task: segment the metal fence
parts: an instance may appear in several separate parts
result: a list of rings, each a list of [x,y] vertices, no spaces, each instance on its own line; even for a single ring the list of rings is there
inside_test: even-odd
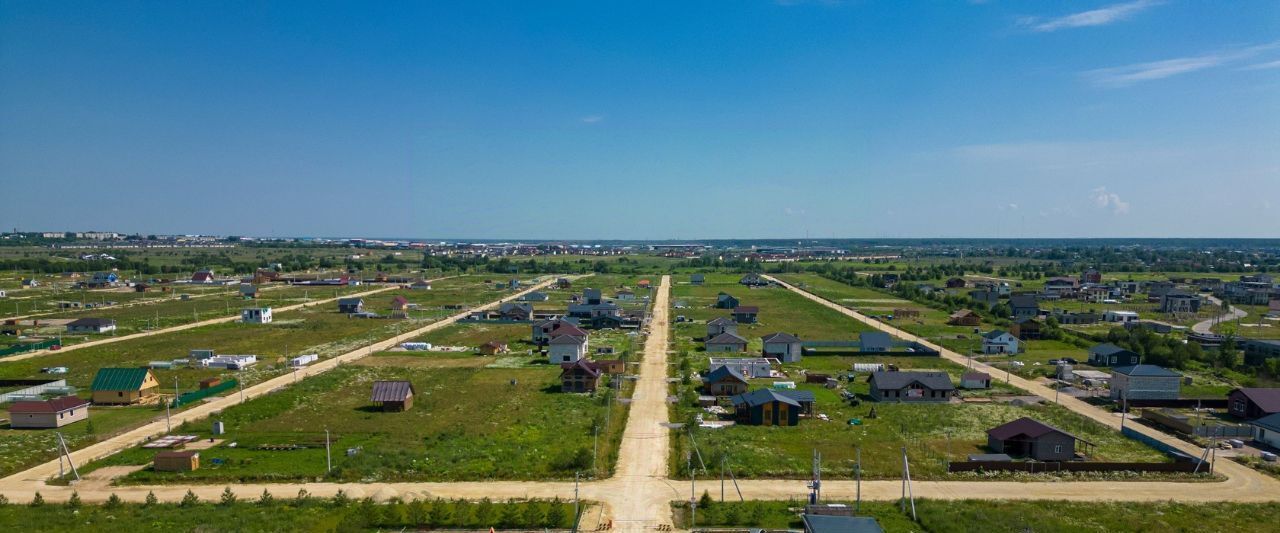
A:
[[[47,340],[28,344],[12,346],[4,349],[0,349],[0,357],[3,357],[16,354],[39,350],[46,349],[58,344],[58,340],[54,339]]]
[[[232,379],[214,386],[207,388],[182,394],[176,397],[172,403],[172,407],[176,407],[206,398],[236,387],[238,384],[237,380]]]

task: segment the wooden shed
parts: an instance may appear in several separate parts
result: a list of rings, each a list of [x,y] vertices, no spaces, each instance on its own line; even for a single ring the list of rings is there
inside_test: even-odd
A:
[[[170,450],[158,452],[154,458],[154,470],[164,472],[187,472],[196,470],[200,467],[199,452],[192,450]]]
[[[415,391],[411,381],[377,381],[373,383],[371,399],[375,406],[381,407],[384,412],[398,412],[405,411],[411,408]]]

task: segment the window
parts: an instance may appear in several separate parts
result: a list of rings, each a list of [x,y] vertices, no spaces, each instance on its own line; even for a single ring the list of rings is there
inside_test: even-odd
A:
[[[1054,446],[1054,454],[1058,454],[1062,453],[1062,445],[1058,444],[1057,444],[1055,445]]]

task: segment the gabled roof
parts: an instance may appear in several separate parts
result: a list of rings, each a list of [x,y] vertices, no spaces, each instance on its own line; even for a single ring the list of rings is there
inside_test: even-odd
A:
[[[1010,298],[1010,307],[1038,307],[1038,302],[1034,295],[1012,295]]]
[[[1180,377],[1183,375],[1156,365],[1140,364],[1113,368],[1113,372],[1135,377]]]
[[[1239,392],[1255,404],[1266,413],[1276,413],[1280,412],[1280,388],[1237,388],[1230,392]]]
[[[1060,433],[1078,439],[1075,435],[1028,417],[1023,417],[986,431],[988,435],[999,440],[1007,440],[1022,435],[1034,439],[1049,433]]]
[[[996,329],[983,334],[983,338],[989,340],[995,340],[1009,333],[1005,331],[1000,329]]]
[[[385,402],[390,401],[395,402],[404,401],[415,393],[412,383],[408,381],[375,381],[372,387],[371,402]]]
[[[337,303],[341,306],[356,305],[363,305],[364,302],[362,298],[354,297],[356,298],[340,298]]]
[[[987,380],[991,379],[990,375],[986,373],[980,372],[968,372],[962,375],[962,379],[967,381],[974,380]]]
[[[723,365],[703,377],[704,383],[711,383],[720,381],[726,378],[731,378],[744,383],[748,383],[748,381],[735,367],[728,365]]]
[[[195,450],[169,450],[158,452],[154,457],[157,459],[189,459],[195,457],[199,457],[199,452]]]
[[[560,334],[552,338],[549,342],[550,345],[580,345],[586,342],[585,336]]]
[[[738,306],[733,309],[733,314],[755,314],[759,312],[759,308],[755,306]]]
[[[561,363],[562,372],[560,376],[562,377],[573,371],[581,371],[593,377],[598,377],[601,372],[598,367],[598,365],[586,359],[581,359],[573,363]]]
[[[1274,432],[1280,432],[1280,413],[1274,413],[1250,422],[1248,423]]]
[[[736,406],[741,405],[752,407],[776,401],[796,407],[800,407],[800,402],[793,398],[784,394],[780,391],[772,389],[757,389],[757,390],[734,396],[731,399],[731,403]]]
[[[398,295],[392,299],[392,305],[404,305],[408,304],[408,300],[404,296]]]
[[[872,372],[870,379],[879,389],[901,389],[916,381],[932,390],[955,390],[948,374],[944,372],[884,371]]]
[[[1125,351],[1129,351],[1111,343],[1103,343],[1090,348],[1090,352],[1097,353],[1105,356]]]
[[[725,325],[736,325],[736,322],[728,318],[724,317],[718,317],[707,322],[707,325],[709,326],[716,325],[714,326]]]
[[[970,316],[976,314],[972,310],[966,309],[960,309],[950,315],[949,314],[949,318],[958,318]]]
[[[115,325],[115,319],[97,318],[80,318],[67,324],[67,326],[74,327],[102,327]]]
[[[797,343],[802,342],[800,339],[793,335],[783,332],[778,332],[763,336],[762,341],[766,343]]]
[[[24,401],[14,402],[9,409],[10,413],[38,414],[45,413],[56,413],[87,405],[91,402],[75,396],[65,396],[45,401]]]
[[[746,344],[748,341],[744,338],[730,332],[726,332],[706,341],[705,344]]]
[[[549,333],[554,336],[561,336],[586,337],[587,333],[576,325],[568,322],[559,321],[552,329]]]
[[[91,390],[96,391],[140,390],[150,372],[147,368],[101,368],[96,374],[91,386]]]

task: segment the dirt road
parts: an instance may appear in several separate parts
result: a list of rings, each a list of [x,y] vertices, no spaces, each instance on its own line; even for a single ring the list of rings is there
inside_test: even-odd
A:
[[[17,361],[46,355],[54,353],[62,353],[70,351],[156,335],[165,334],[209,325],[232,322],[240,319],[240,314],[232,315],[165,328],[126,335],[115,336],[73,345],[65,346],[56,351],[48,350],[41,350],[0,358],[0,364],[7,362]],[[341,298],[364,297],[396,289],[399,285],[392,285],[371,290],[285,306],[273,309],[273,313],[280,313],[333,302]]]
[[[196,407],[173,415],[171,422],[174,427],[188,421],[200,420],[231,406],[267,394],[276,389],[291,385],[297,380],[328,371],[344,363],[356,360],[376,351],[384,350],[434,330],[447,326],[468,315],[472,311],[464,311],[428,325],[307,366],[294,373],[285,374],[244,389],[242,394],[231,394],[202,404]],[[165,421],[161,419],[71,453],[72,460],[79,465],[114,454],[124,449],[138,445],[149,438],[164,434],[167,428]],[[0,480],[0,492],[7,493],[16,488],[25,487],[30,490],[43,484],[45,480],[57,475],[60,467],[59,461],[54,460]],[[555,280],[550,278],[542,282],[481,307],[481,309],[493,307],[549,285]]]

